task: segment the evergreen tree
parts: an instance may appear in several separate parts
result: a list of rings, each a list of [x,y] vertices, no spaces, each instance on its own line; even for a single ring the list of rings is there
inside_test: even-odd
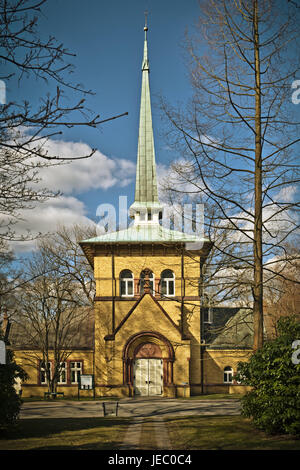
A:
[[[239,363],[236,379],[246,385],[250,385],[253,389],[242,398],[242,414],[247,417],[252,418],[256,427],[272,434],[286,433],[300,435],[300,323],[296,321],[295,317],[281,317],[277,324],[279,335],[276,339],[266,342],[262,348],[252,355],[248,363]]]

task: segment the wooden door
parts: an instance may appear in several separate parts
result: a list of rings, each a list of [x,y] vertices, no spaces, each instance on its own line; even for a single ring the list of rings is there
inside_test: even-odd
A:
[[[136,395],[147,396],[162,395],[163,387],[163,361],[160,359],[149,359],[143,358],[141,359],[136,359],[134,365],[134,390]]]

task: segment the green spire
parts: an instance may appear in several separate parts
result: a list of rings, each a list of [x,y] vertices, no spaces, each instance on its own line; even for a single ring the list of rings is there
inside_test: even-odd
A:
[[[135,200],[130,209],[130,214],[135,216],[136,221],[140,221],[139,213],[161,211],[161,207],[159,203],[158,196],[156,170],[153,131],[149,79],[149,66],[147,40],[147,34],[148,28],[146,23],[144,29],[145,33],[144,46],[144,52],[142,66],[142,85],[141,92],[140,115],[139,128],[138,147],[136,177]]]

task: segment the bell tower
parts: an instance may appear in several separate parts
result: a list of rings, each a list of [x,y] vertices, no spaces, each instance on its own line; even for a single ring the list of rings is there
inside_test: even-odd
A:
[[[200,349],[201,341],[199,280],[201,276],[201,267],[211,247],[211,241],[198,235],[169,229],[160,224],[163,209],[158,197],[149,79],[150,70],[148,54],[148,25],[145,21],[143,57],[141,70],[142,74],[135,193],[134,201],[129,210],[130,215],[134,220],[126,229],[102,234],[94,238],[79,243],[94,270],[96,290],[94,306],[95,314],[95,383],[97,395],[128,396],[138,395],[183,396],[198,392],[201,387],[201,372]],[[198,247],[191,253],[187,247],[194,244]]]

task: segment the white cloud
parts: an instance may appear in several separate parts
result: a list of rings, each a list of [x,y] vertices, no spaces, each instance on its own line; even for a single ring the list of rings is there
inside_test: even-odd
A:
[[[275,200],[280,203],[281,202],[285,203],[292,202],[296,199],[295,198],[297,191],[297,187],[294,185],[284,186],[277,194],[276,193]]]
[[[199,200],[199,193],[201,186],[201,182],[196,180],[194,169],[191,163],[183,159],[178,159],[174,164],[169,167],[158,163],[157,168],[158,190],[160,202],[168,205],[171,200],[179,204],[186,202],[187,198],[191,202]]]
[[[264,202],[265,207],[263,209],[262,215],[264,227],[263,234],[263,243],[270,243],[274,245],[278,242],[285,238],[287,234],[294,230],[299,225],[299,215],[294,211],[290,209],[288,205],[294,203],[297,190],[296,186],[290,185],[283,188],[272,196],[273,200],[268,202]],[[240,231],[232,230],[232,239],[236,242],[250,242],[250,239],[246,237],[246,234],[253,238],[254,222],[254,217],[250,217],[246,212],[237,212],[236,214],[231,216],[231,220],[242,230]],[[252,214],[254,214],[253,207],[247,207],[246,209]],[[297,229],[297,233],[299,233],[299,229]],[[224,224],[226,227],[226,220]]]
[[[114,158],[109,158],[97,150],[92,157],[84,159],[77,158],[88,155],[93,151],[87,143],[48,139],[44,143],[43,149],[48,155],[63,158],[73,158],[73,160],[59,163],[55,160],[51,161],[55,164],[47,166],[47,160],[39,159],[41,166],[38,170],[39,181],[34,184],[34,189],[44,188],[55,193],[60,192],[61,196],[49,199],[43,203],[36,203],[33,209],[25,209],[20,212],[21,219],[13,227],[16,236],[20,237],[28,232],[32,235],[44,234],[55,231],[58,225],[70,226],[77,224],[89,225],[93,222],[86,216],[87,210],[84,203],[79,199],[81,194],[97,189],[104,191],[114,187],[125,187],[134,180],[136,165],[130,160]],[[35,248],[35,241],[13,242],[12,247],[15,252],[28,252]],[[24,129],[21,134],[25,136],[28,131]],[[39,161],[35,158],[34,162]]]
[[[86,215],[86,209],[84,203],[72,196],[61,196],[49,200],[43,203],[36,204],[35,208],[31,210],[24,210],[22,213],[23,220],[18,222],[18,223],[14,228],[16,235],[20,236],[30,231],[31,235],[36,235],[40,233],[44,235],[51,232],[54,232],[59,225],[71,226],[75,224],[90,226],[94,224]],[[34,250],[36,247],[36,240],[20,242],[13,242],[12,247],[15,252],[28,252]]]
[[[41,180],[38,186],[47,188],[54,191],[60,191],[66,194],[79,194],[92,189],[101,189],[105,190],[117,185],[123,187],[129,184],[133,181],[135,174],[135,164],[129,160],[114,158],[109,158],[97,150],[92,157],[85,159],[75,159],[90,154],[92,150],[90,146],[85,143],[79,142],[67,142],[60,140],[49,140],[44,144],[44,148],[50,155],[62,158],[74,158],[74,160],[57,165],[42,168],[39,173]]]

